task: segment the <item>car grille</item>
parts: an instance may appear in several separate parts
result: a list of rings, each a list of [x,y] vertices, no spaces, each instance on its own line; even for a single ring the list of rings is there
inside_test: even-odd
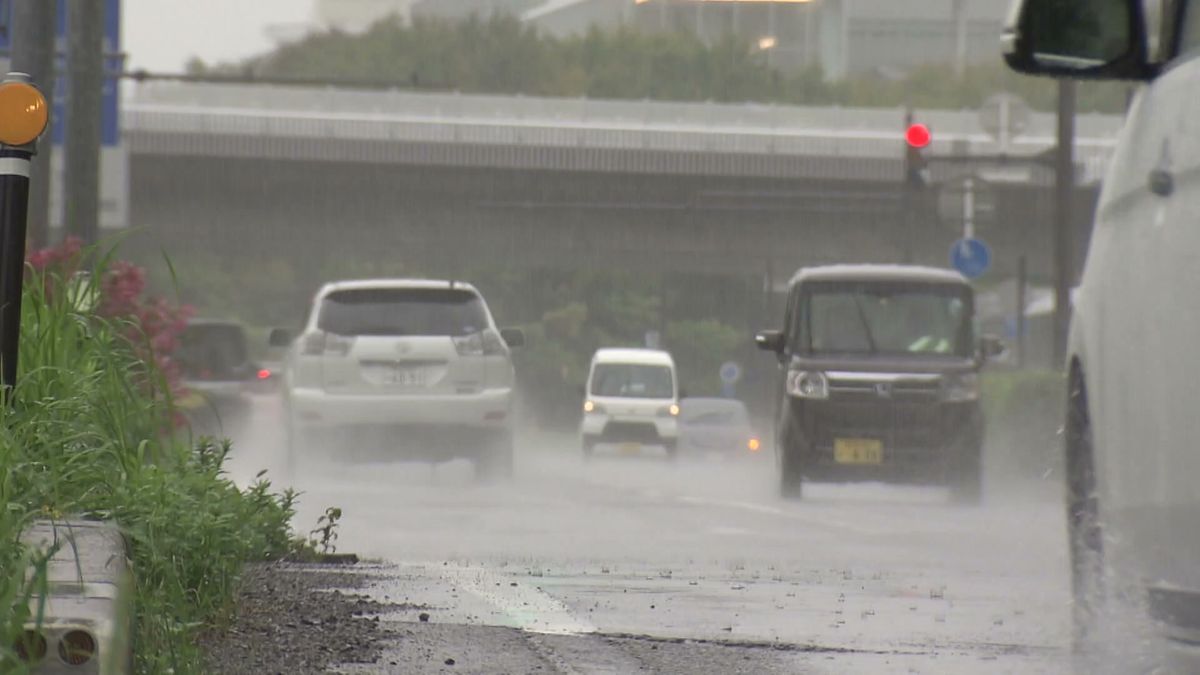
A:
[[[848,382],[830,381],[830,398],[809,407],[809,430],[816,449],[831,456],[835,438],[875,438],[883,441],[886,456],[893,461],[935,456],[948,439],[950,418],[940,399],[940,380],[917,381],[858,381]]]

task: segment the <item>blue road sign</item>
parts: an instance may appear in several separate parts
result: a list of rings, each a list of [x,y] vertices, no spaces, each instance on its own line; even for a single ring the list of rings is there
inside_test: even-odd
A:
[[[121,0],[104,0],[104,26],[105,30],[103,48],[106,74],[103,87],[101,121],[101,142],[103,146],[117,146],[119,142],[119,96],[118,77],[124,66],[124,60],[121,54],[120,29]],[[69,86],[66,75],[61,75],[54,81],[50,136],[52,145],[62,145],[65,134],[66,99],[69,94]],[[57,0],[56,59],[56,68],[61,74],[66,72],[67,18],[67,0]],[[0,0],[0,23],[6,30],[0,31],[0,51],[11,52],[11,16],[12,2]],[[44,88],[48,83],[34,83]]]
[[[741,379],[742,373],[740,365],[735,362],[726,362],[721,367],[719,373],[722,382],[728,385],[736,384]]]
[[[991,263],[991,251],[989,246],[981,240],[976,238],[963,238],[956,241],[952,246],[950,252],[950,260],[953,267],[965,276],[972,279],[979,277],[987,271]]]

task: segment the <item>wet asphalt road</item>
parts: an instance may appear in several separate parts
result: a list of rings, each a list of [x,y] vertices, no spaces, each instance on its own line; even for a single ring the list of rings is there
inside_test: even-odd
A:
[[[527,436],[518,449],[516,479],[510,484],[480,485],[467,464],[311,466],[295,482],[304,492],[296,528],[307,531],[327,505],[344,509],[338,549],[391,562],[390,579],[372,592],[381,600],[429,606],[427,624],[415,609],[387,617],[402,639],[377,668],[346,672],[753,673],[1066,673],[1069,610],[1064,524],[1057,492],[1047,486],[988,484],[983,507],[949,506],[945,490],[878,485],[812,486],[802,503],[779,500],[770,456],[668,462],[657,452],[603,456],[584,463],[571,436]],[[235,446],[233,474],[242,480],[260,469],[282,470],[277,400],[257,400],[254,429]]]

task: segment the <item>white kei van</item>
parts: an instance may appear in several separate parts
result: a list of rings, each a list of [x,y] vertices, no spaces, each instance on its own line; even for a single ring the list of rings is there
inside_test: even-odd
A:
[[[580,434],[583,453],[588,458],[598,444],[613,443],[627,446],[661,445],[670,457],[675,457],[678,437],[679,391],[675,365],[671,355],[665,351],[645,349],[599,349],[593,357],[586,386]]]

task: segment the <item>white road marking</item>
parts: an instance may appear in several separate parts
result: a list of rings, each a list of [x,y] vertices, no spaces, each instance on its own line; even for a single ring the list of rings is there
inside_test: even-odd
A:
[[[468,591],[498,610],[510,620],[513,627],[530,632],[548,634],[571,635],[593,633],[597,631],[596,627],[584,620],[577,618],[565,604],[537,588],[525,579],[516,580],[509,575],[499,574],[485,568],[446,565],[439,568],[441,577],[458,588]]]

